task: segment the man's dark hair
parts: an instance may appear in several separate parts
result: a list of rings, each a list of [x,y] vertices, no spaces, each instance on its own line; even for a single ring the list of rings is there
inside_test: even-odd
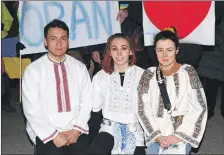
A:
[[[65,22],[62,21],[57,19],[54,19],[54,20],[47,24],[44,28],[44,37],[47,38],[48,32],[50,28],[60,28],[66,31],[67,31],[68,38],[69,36],[69,29]]]

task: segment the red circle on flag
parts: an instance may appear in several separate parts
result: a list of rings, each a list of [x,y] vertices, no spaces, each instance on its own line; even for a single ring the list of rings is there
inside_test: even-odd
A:
[[[169,2],[165,1],[161,2],[162,1],[157,2],[153,1],[143,1],[145,12],[150,21],[160,30],[164,30],[163,29],[168,27],[173,26],[177,29],[178,36],[181,40],[182,39],[186,37],[194,30],[198,27],[205,18],[207,15],[211,5],[211,1],[201,1],[203,2],[195,1],[188,2],[172,1],[173,2],[169,1]]]

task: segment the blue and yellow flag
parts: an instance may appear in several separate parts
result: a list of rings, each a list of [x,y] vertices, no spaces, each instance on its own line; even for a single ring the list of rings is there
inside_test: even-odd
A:
[[[128,4],[120,4],[120,9],[123,10],[121,9],[126,9],[128,6]]]

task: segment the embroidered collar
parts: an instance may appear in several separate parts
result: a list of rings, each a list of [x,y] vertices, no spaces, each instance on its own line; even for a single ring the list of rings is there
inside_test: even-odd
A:
[[[134,69],[134,65],[132,66],[130,66],[126,68],[124,72],[121,73],[124,73],[129,72],[133,67]],[[115,73],[119,73],[118,69],[115,67],[114,72]]]
[[[66,59],[66,54],[64,57],[62,60],[63,61],[57,61],[50,57],[48,53],[47,55],[48,59],[52,62],[58,64],[64,63],[64,62]]]
[[[125,70],[125,75],[123,83],[123,86],[121,86],[121,78],[119,72],[115,71],[111,74],[110,81],[110,88],[111,96],[109,105],[108,110],[112,112],[127,113],[133,113],[133,108],[132,110],[133,104],[133,95],[134,91],[136,88],[136,79],[135,81],[136,75],[136,67],[132,66],[131,66]]]

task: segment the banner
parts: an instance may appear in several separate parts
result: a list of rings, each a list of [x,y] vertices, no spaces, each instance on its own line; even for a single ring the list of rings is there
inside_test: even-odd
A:
[[[143,26],[144,32],[145,46],[153,45],[154,37],[156,34],[165,28],[173,26],[177,29],[177,33],[181,43],[189,43],[205,45],[215,45],[215,9],[214,2],[210,1],[183,1],[185,2],[177,1],[162,1],[164,2],[158,1],[143,1]]]
[[[116,33],[121,32],[120,25],[116,19],[119,8],[118,1],[20,1],[19,7],[20,23],[20,42],[26,46],[26,49],[22,50],[20,54],[28,54],[46,52],[44,45],[44,26],[52,20],[56,18],[61,20],[65,22],[68,26],[70,31],[69,37],[70,41],[69,47],[72,48],[80,47],[97,44],[105,43],[110,35]]]

